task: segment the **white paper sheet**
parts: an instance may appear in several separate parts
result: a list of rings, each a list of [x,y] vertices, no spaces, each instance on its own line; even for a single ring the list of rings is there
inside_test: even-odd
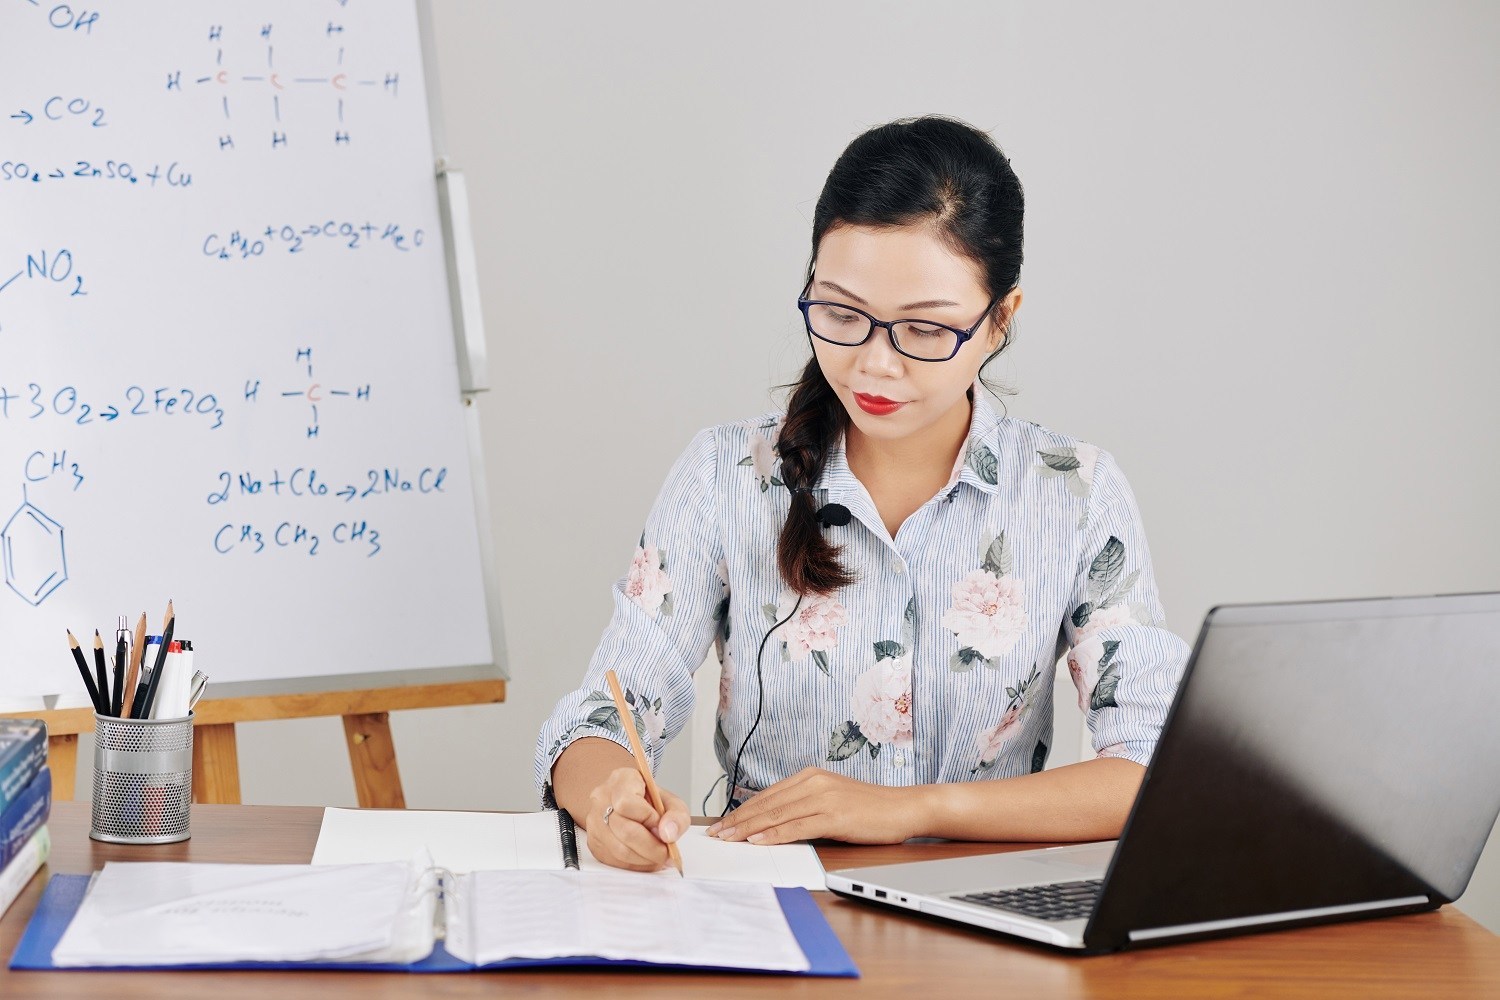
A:
[[[721,841],[707,836],[706,827],[693,826],[678,841],[684,864],[684,874],[691,879],[767,883],[776,887],[801,887],[814,890],[825,890],[824,870],[813,848],[805,844],[761,846],[742,842]],[[580,865],[584,870],[615,870],[598,861],[588,849],[586,831],[579,830],[578,834]]]
[[[476,871],[553,870],[563,868],[556,816],[549,812],[513,814],[456,812],[330,809],[326,809],[312,864],[366,863],[404,859],[423,846],[432,853],[434,863],[458,874]],[[805,844],[766,846],[708,838],[705,827],[691,827],[679,842],[687,878],[764,883],[779,887],[825,888],[824,871],[813,847]],[[580,864],[583,869],[614,871],[595,859],[587,848],[586,833],[578,830]]]
[[[770,885],[655,877],[613,870],[609,871],[511,872],[483,871],[466,876],[460,884],[458,910],[466,924],[464,934],[450,935],[448,946],[459,957],[480,966],[505,959],[586,956],[711,967],[804,972],[809,966]]]
[[[478,870],[559,869],[563,864],[557,814],[548,812],[509,814],[440,811],[340,809],[327,807],[311,863],[315,865],[376,863],[405,859],[424,848],[431,854],[434,864],[459,875]]]
[[[431,953],[435,892],[423,891],[423,864],[397,863],[316,868],[303,865],[237,865],[111,862],[99,873],[53,953],[54,963],[63,967],[210,964],[250,961],[415,961]]]

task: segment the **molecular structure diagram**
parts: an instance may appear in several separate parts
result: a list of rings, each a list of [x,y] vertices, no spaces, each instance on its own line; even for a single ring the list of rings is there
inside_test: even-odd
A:
[[[68,580],[63,527],[28,500],[23,482],[23,502],[0,530],[0,552],[3,556],[5,581],[8,587],[31,605],[38,606]]]
[[[320,92],[331,97],[337,124],[332,134],[335,146],[350,144],[351,136],[345,125],[346,100],[353,90],[379,88],[392,98],[399,96],[400,74],[394,71],[372,78],[353,75],[345,69],[345,47],[339,43],[345,31],[344,25],[329,21],[323,31],[324,36],[336,50],[330,63],[307,76],[278,68],[273,43],[274,25],[266,23],[259,30],[259,39],[265,43],[265,67],[225,68],[224,31],[222,25],[210,25],[207,39],[217,46],[213,70],[187,78],[193,87],[219,91],[219,102],[225,122],[232,119],[231,96],[263,100],[269,95],[271,116],[274,123],[270,133],[270,148],[275,151],[289,146],[288,133],[282,129],[283,98],[292,101]],[[167,72],[166,90],[184,92],[184,74],[180,69]],[[234,133],[227,127],[218,137],[218,149],[225,150],[235,149]]]
[[[341,389],[329,388],[318,382],[312,381],[314,374],[311,348],[303,347],[296,351],[296,364],[305,370],[305,375],[308,381],[305,386],[279,392],[282,398],[306,400],[310,407],[310,419],[306,429],[306,438],[316,438],[320,434],[319,406],[329,399],[351,399],[355,401],[368,401],[371,397],[371,388],[368,383],[351,389]],[[246,381],[245,400],[253,403],[259,398],[260,380]]]

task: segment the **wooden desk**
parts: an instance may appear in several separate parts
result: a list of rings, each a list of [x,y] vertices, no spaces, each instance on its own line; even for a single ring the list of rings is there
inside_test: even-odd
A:
[[[1500,997],[1500,939],[1449,906],[1436,912],[1093,957],[1073,957],[818,893],[826,916],[864,974],[860,981],[803,979],[771,976],[534,971],[418,976],[389,973],[13,973],[0,968],[0,996],[6,1000],[99,996],[186,1000],[316,996],[344,997],[478,996],[506,992],[584,997],[830,997],[851,995],[919,1000],[953,997],[1002,997],[1219,998],[1259,996],[1329,998]],[[112,860],[301,863],[311,858],[321,819],[320,808],[194,805],[191,841],[162,847],[132,848],[94,843],[88,839],[88,803],[62,802],[54,805],[52,860],[0,922],[0,955],[7,964],[49,873],[86,873]],[[889,847],[819,846],[828,868],[983,853],[995,845],[944,844]]]

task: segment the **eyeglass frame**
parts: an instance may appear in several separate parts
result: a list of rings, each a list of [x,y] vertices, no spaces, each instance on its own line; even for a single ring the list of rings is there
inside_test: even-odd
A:
[[[797,300],[799,309],[803,315],[807,333],[811,336],[837,346],[855,347],[865,345],[874,334],[877,328],[884,328],[893,349],[904,357],[923,362],[940,363],[951,360],[974,335],[1003,296],[999,294],[993,297],[979,318],[967,330],[953,327],[935,321],[906,318],[890,321],[881,321],[866,311],[845,303],[826,300],[810,300],[804,297],[811,285],[811,278]],[[958,336],[957,343],[951,354],[944,358],[924,358],[913,355],[901,349],[895,336],[893,326],[900,323],[920,323],[950,331]],[[849,310],[866,318],[870,323],[869,332],[860,342],[846,343],[830,339],[813,331],[809,309],[815,305],[825,305]]]

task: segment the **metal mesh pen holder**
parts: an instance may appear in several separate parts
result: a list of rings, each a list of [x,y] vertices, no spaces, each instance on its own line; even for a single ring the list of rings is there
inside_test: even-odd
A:
[[[96,715],[93,781],[91,839],[124,844],[161,844],[182,841],[190,837],[190,808],[192,794],[193,713],[184,718],[161,720],[126,719]]]

